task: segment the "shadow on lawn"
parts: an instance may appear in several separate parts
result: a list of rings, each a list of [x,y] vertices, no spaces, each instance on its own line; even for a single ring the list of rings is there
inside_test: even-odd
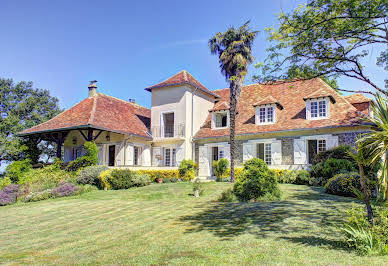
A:
[[[325,233],[328,235],[336,231],[336,227],[342,220],[341,209],[352,200],[341,197],[337,197],[325,194],[318,188],[304,188],[298,191],[298,189],[291,191],[291,194],[287,200],[275,202],[239,203],[231,203],[209,202],[203,205],[196,207],[197,211],[192,215],[180,217],[179,221],[190,224],[191,228],[185,231],[189,233],[203,231],[208,231],[226,240],[240,235],[246,233],[252,234],[261,237],[271,236],[296,242],[306,241],[305,244],[317,243],[334,247],[339,247],[337,242],[318,238],[312,230],[318,231],[324,227]],[[293,237],[286,235],[296,233],[305,234],[306,232],[315,236]]]

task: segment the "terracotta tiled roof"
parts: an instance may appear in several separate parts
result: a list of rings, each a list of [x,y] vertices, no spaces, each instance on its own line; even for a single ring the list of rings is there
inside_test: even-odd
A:
[[[216,111],[229,110],[230,106],[228,102],[224,101],[219,101],[221,102],[217,102],[212,109],[208,110],[211,111]]]
[[[334,96],[333,98],[332,92],[328,92],[326,89],[322,88],[316,88],[318,89],[305,97],[304,98],[305,101],[309,99],[312,99],[325,97],[329,97],[333,104],[334,103],[336,102]]]
[[[306,130],[310,129],[360,125],[363,121],[360,112],[340,95],[319,78],[305,81],[296,81],[291,83],[261,84],[255,84],[244,86],[237,106],[239,113],[236,120],[236,135],[264,133],[297,130]],[[331,103],[330,110],[330,118],[319,120],[306,120],[306,104],[303,98],[310,97],[318,90],[323,95],[331,95],[337,103]],[[255,125],[255,109],[254,105],[258,99],[264,99],[269,96],[271,96],[281,102],[284,108],[283,110],[277,110],[276,117],[277,121],[273,124],[263,125]],[[214,137],[223,137],[229,135],[229,129],[211,129],[211,115],[209,114],[206,121],[196,135],[195,139]],[[215,91],[223,100],[229,102],[229,89],[225,89]]]
[[[257,106],[269,104],[275,104],[281,109],[283,109],[284,108],[277,99],[276,100],[273,96],[269,95],[264,98],[253,104],[254,107]]]
[[[149,138],[148,129],[150,122],[150,110],[133,103],[102,94],[98,93],[96,96],[87,98],[79,103],[56,116],[50,120],[19,133],[19,135],[27,135],[48,132],[57,130],[61,130],[91,127],[124,134],[131,134],[143,137]]]
[[[152,89],[156,89],[157,88],[178,85],[188,84],[194,87],[199,89],[204,92],[214,97],[218,96],[208,89],[196,79],[188,72],[185,70],[183,70],[178,73],[167,79],[166,80],[156,84],[145,89],[148,91],[152,91]]]
[[[372,100],[361,94],[351,94],[353,95],[344,96],[344,98],[348,101],[353,104],[354,103],[359,103],[372,102]]]

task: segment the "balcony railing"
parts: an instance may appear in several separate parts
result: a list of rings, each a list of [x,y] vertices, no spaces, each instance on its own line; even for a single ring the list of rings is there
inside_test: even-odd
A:
[[[182,124],[172,125],[157,126],[153,126],[151,129],[153,139],[154,138],[168,138],[181,137],[185,137],[185,125],[183,122]]]

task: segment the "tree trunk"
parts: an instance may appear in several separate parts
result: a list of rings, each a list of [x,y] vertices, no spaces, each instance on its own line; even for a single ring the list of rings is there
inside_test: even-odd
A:
[[[373,211],[370,202],[370,194],[366,184],[365,175],[364,171],[363,164],[359,162],[358,164],[360,173],[360,177],[361,189],[363,193],[364,197],[364,202],[366,206],[367,210],[367,214],[369,223],[372,225],[373,225]]]
[[[241,78],[237,78],[237,79],[232,81],[230,85],[230,118],[230,155],[231,177],[231,182],[235,182],[235,174],[234,170],[236,154],[235,132],[236,121],[237,109],[237,105],[240,95],[242,85],[242,81]]]

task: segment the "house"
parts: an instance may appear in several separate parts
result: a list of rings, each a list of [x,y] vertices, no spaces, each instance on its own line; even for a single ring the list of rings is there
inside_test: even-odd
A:
[[[151,109],[139,106],[132,100],[126,101],[102,94],[97,91],[96,81],[90,82],[88,97],[74,106],[48,121],[19,133],[19,137],[38,136],[43,140],[52,140],[58,144],[57,156],[67,161],[72,161],[83,154],[82,144],[86,141],[95,141],[99,149],[99,164],[108,166],[136,168],[156,168],[175,169],[183,159],[193,159],[199,164],[199,177],[207,178],[213,176],[212,161],[230,157],[229,132],[229,89],[209,90],[189,73],[184,70],[164,81],[146,88],[151,94]],[[305,81],[280,82],[272,84],[252,84],[243,87],[237,108],[238,112],[236,120],[237,164],[241,164],[253,157],[262,158],[271,168],[301,169],[308,168],[315,154],[341,144],[353,144],[359,134],[368,130],[369,126],[361,117],[370,114],[371,100],[360,94],[342,96],[319,78]]]

